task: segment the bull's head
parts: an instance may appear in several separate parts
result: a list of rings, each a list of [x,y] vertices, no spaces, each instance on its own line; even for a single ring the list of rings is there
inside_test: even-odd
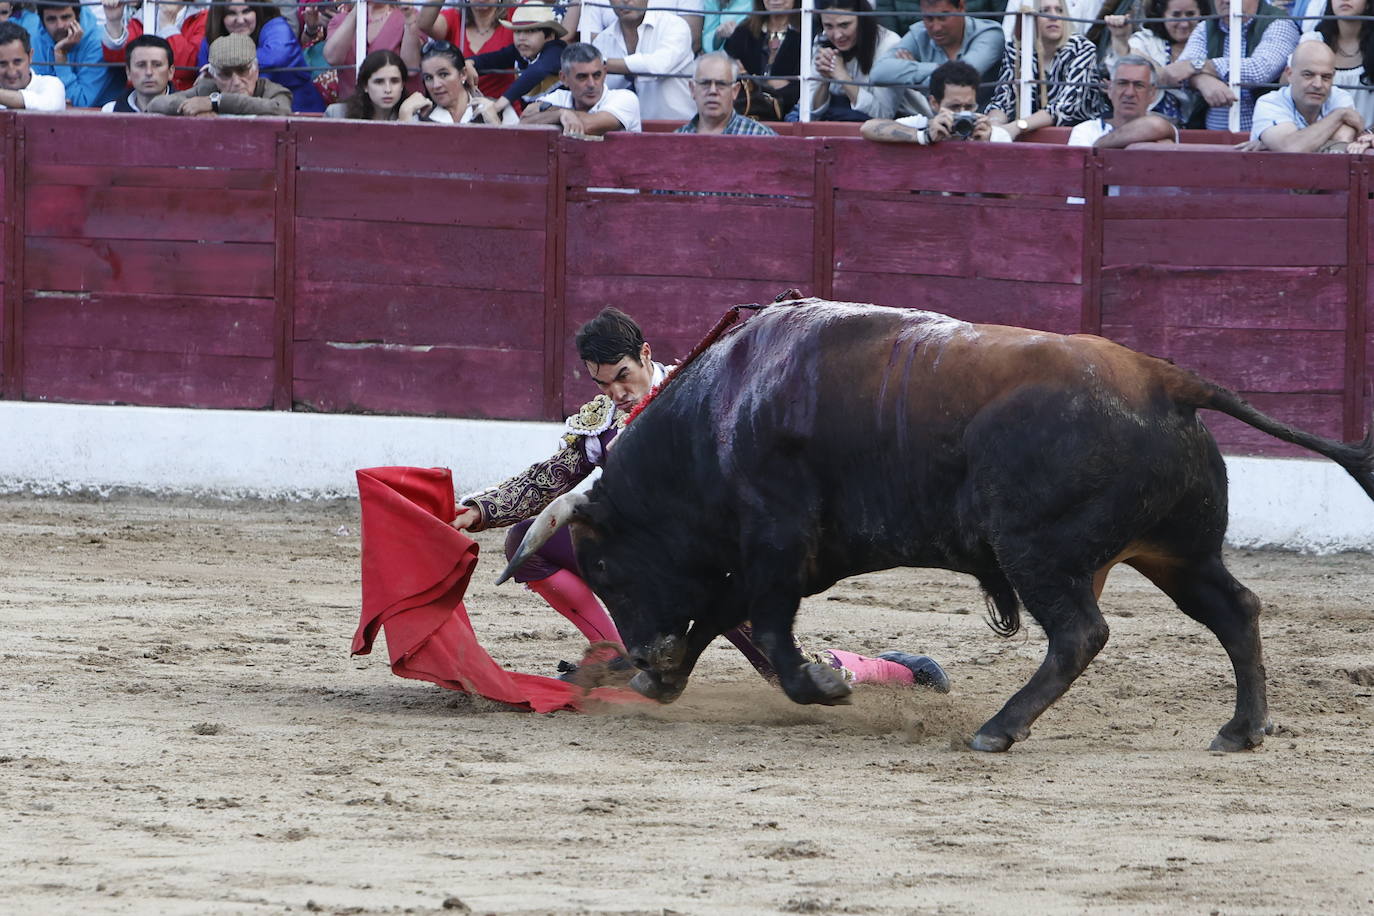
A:
[[[497,583],[504,582],[561,527],[568,524],[579,566],[590,587],[605,604],[620,633],[631,661],[641,670],[631,684],[638,692],[662,702],[671,702],[680,695],[699,656],[711,640],[737,621],[725,623],[714,619],[726,578],[694,575],[680,557],[674,557],[660,530],[630,530],[596,499],[594,494],[571,493],[558,498],[535,519]],[[720,588],[709,587],[714,580]]]

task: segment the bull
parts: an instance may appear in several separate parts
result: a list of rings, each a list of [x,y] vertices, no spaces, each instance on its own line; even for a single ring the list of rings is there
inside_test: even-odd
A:
[[[1109,571],[1120,562],[1134,568],[1216,635],[1235,668],[1236,708],[1210,746],[1228,752],[1258,746],[1270,732],[1257,598],[1228,572],[1221,553],[1227,522],[1227,469],[1198,409],[1215,410],[1340,463],[1374,499],[1374,432],[1361,443],[1343,443],[1296,429],[1259,411],[1233,392],[1188,370],[1097,337],[968,323],[935,313],[810,299],[767,307],[681,369],[617,440],[602,477],[589,493],[564,495],[541,514],[506,571],[508,575],[560,525],[569,523],[579,565],[615,620],[637,672],[632,686],[665,703],[680,695],[701,653],[716,636],[748,619],[787,696],[797,703],[845,703],[849,690],[830,668],[803,661],[791,636],[799,601],[849,576],[900,566],[943,568],[974,576],[987,596],[991,628],[1005,637],[1019,631],[1023,607],[1047,635],[1047,653],[1035,673],[970,740],[974,750],[1003,751],[1027,737],[1035,720],[1067,690],[1107,642],[1109,630],[1097,603]]]

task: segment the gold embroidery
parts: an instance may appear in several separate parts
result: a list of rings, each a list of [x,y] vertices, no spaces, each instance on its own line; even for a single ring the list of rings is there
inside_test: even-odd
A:
[[[535,516],[557,497],[570,491],[591,473],[593,465],[587,461],[578,443],[574,442],[566,445],[548,460],[534,464],[524,472],[496,486],[464,498],[461,504],[476,506],[481,510],[481,529],[507,526]]]

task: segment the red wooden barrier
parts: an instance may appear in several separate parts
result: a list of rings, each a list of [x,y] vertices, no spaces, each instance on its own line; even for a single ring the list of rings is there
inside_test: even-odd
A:
[[[836,298],[939,310],[970,320],[1099,333],[1196,368],[1284,418],[1329,435],[1362,435],[1374,362],[1367,266],[1374,257],[1370,171],[1363,159],[1185,150],[1103,152],[1041,144],[893,147],[801,125],[779,138],[613,135],[596,144],[562,139],[552,129],[415,128],[313,119],[202,120],[0,113],[0,391],[7,398],[531,419],[561,417],[593,391],[571,349],[571,331],[607,303],[626,307],[648,327],[659,358],[681,357],[730,304],[768,300],[787,287]],[[1219,419],[1212,424],[1229,452],[1283,453],[1248,429]]]

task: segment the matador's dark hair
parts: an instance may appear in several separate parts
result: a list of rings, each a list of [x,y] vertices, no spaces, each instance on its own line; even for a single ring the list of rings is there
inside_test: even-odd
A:
[[[641,363],[640,354],[645,341],[640,327],[630,316],[613,307],[607,307],[578,330],[575,341],[579,356],[583,361],[604,365],[616,363],[627,356],[637,363]]]

